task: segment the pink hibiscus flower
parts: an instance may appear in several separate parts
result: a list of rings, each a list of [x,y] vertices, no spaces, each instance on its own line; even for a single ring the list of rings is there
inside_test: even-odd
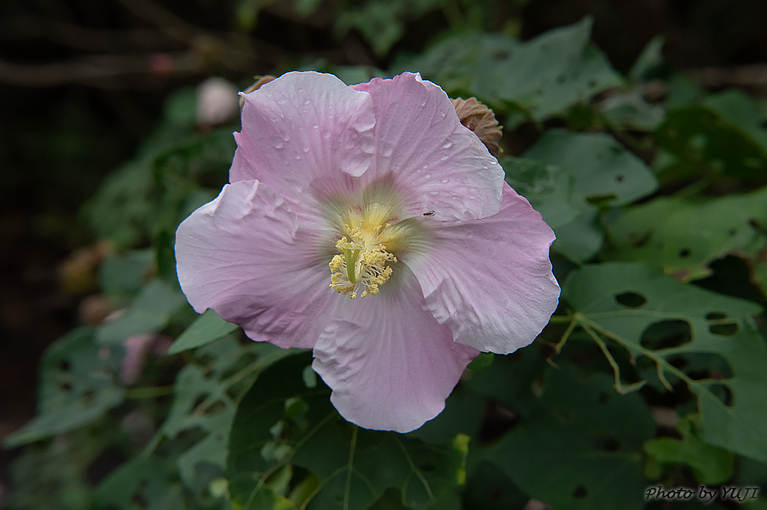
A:
[[[332,390],[331,401],[344,418],[364,428],[409,432],[439,414],[466,366],[481,351],[507,354],[534,341],[558,304],[559,287],[552,274],[548,250],[555,236],[536,211],[504,182],[503,170],[474,133],[462,125],[443,89],[410,73],[348,87],[333,75],[293,71],[244,96],[241,133],[235,133],[237,147],[228,183],[216,199],[197,210],[179,226],[176,236],[177,269],[182,289],[197,312],[212,308],[225,320],[239,324],[250,338],[284,347],[313,349],[313,368]]]

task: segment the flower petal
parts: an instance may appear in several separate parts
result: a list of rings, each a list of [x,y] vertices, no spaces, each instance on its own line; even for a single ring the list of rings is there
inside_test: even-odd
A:
[[[454,334],[455,340],[478,349],[502,354],[509,353],[532,342],[547,323],[557,306],[560,290],[552,271],[549,255],[549,247],[555,238],[554,233],[524,198],[505,185],[502,208],[498,214],[487,218],[455,225],[444,225],[435,227],[431,246],[414,256],[412,260],[404,260],[415,274],[423,290],[426,306],[440,323],[448,325]]]
[[[321,248],[313,235],[299,228],[297,219],[289,205],[263,184],[256,181],[239,181],[225,186],[218,197],[195,211],[177,229],[175,247],[180,284],[191,305],[199,312],[212,307],[223,319],[241,325],[248,336],[256,340],[267,340],[281,347],[311,348],[325,325],[322,318],[330,299],[337,297],[329,288],[328,256],[323,257]]]
[[[434,212],[434,219],[441,221],[476,219],[495,214],[500,208],[504,171],[475,134],[461,124],[451,101],[439,86],[421,79],[419,74],[405,73],[388,80],[377,78],[367,83],[355,85],[354,89],[367,91],[372,97],[375,110],[375,165],[362,177],[371,180],[392,172],[401,192],[406,196],[408,216],[419,216],[427,212]]]
[[[371,98],[368,94],[354,90],[332,75],[313,72],[290,72],[264,85],[254,92],[242,95],[245,99],[242,115],[242,132],[234,133],[238,146],[230,173],[230,182],[258,179],[290,202],[295,213],[316,210],[316,198],[310,192],[316,187],[313,183],[320,182],[323,188],[328,187],[327,181],[344,180],[344,174],[359,176],[367,170],[371,162],[374,149],[373,129],[375,121]]]
[[[333,390],[331,401],[344,418],[362,427],[381,430],[392,430],[403,433],[414,430],[443,410],[445,400],[457,383],[466,366],[479,353],[475,349],[454,342],[449,328],[441,325],[422,306],[421,292],[415,279],[407,267],[398,267],[399,279],[387,283],[378,295],[354,300],[342,299],[314,348],[313,368]]]

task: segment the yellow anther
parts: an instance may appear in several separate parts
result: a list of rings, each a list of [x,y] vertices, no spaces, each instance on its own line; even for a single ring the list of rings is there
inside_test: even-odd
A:
[[[388,281],[394,270],[387,264],[397,262],[396,256],[386,250],[386,243],[397,236],[388,231],[390,225],[384,216],[382,209],[377,207],[369,207],[355,225],[344,224],[346,235],[337,240],[336,247],[340,253],[332,258],[329,264],[331,272],[331,281],[330,288],[341,294],[348,295],[350,299],[375,295],[379,292],[379,287]]]

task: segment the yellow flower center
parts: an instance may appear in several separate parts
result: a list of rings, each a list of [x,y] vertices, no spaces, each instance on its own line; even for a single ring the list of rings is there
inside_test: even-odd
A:
[[[376,295],[379,291],[379,287],[388,281],[394,269],[387,264],[397,262],[397,258],[387,250],[396,245],[401,235],[401,229],[392,226],[388,221],[390,214],[389,208],[376,203],[368,207],[362,215],[354,212],[348,213],[344,227],[345,235],[341,237],[335,245],[340,254],[334,256],[330,262],[331,278],[330,288],[341,294],[347,295],[352,299],[369,295]]]

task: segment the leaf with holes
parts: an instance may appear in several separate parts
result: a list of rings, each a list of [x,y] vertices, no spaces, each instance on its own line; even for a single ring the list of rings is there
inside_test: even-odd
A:
[[[266,343],[254,343],[243,346],[232,337],[225,337],[196,351],[194,361],[181,370],[176,379],[173,404],[160,433],[171,440],[183,432],[198,429],[205,436],[178,457],[177,463],[182,481],[190,488],[195,488],[197,484],[196,469],[204,463],[219,467],[222,474],[226,461],[226,447],[232,422],[239,399],[254,381],[259,372],[281,358],[295,353],[297,351],[283,350]]]
[[[74,330],[50,346],[44,356],[41,367],[40,393],[37,417],[23,428],[5,440],[5,446],[12,447],[35,441],[52,435],[71,431],[95,420],[123,401],[124,391],[117,381],[123,356],[122,346],[100,347],[95,344],[92,328],[80,328]]]
[[[682,440],[675,439],[670,437],[663,437],[649,441],[644,446],[644,451],[649,455],[648,466],[656,466],[667,471],[674,470],[678,464],[689,466],[699,484],[717,485],[727,481],[732,477],[734,455],[730,452],[703,442],[698,436],[696,429],[698,419],[697,415],[691,414],[680,420],[676,427],[682,436]]]
[[[648,408],[638,394],[620,395],[612,390],[612,378],[600,373],[585,376],[569,363],[561,363],[561,370],[549,369],[543,384],[543,392],[528,415],[498,442],[480,451],[477,460],[493,463],[523,491],[555,508],[599,510],[640,509],[644,506],[643,492],[646,484],[643,474],[642,444],[655,436],[655,425]]]
[[[767,345],[756,329],[751,317],[761,312],[761,307],[753,303],[720,295],[686,284],[641,265],[618,263],[583,266],[569,275],[563,287],[563,296],[575,310],[577,323],[603,337],[615,340],[638,356],[646,356],[659,365],[663,371],[684,380],[698,398],[701,438],[711,444],[765,462],[767,458],[767,407],[764,396],[767,386]],[[699,371],[675,367],[669,360],[690,355],[714,357],[725,369],[719,375],[705,374],[703,379],[697,379]]]
[[[263,372],[239,405],[230,436],[227,468],[233,507],[244,510],[252,510],[264,487],[269,487],[286,465],[304,468],[296,471],[301,477],[291,482],[292,485],[315,484],[316,490],[299,503],[310,509],[330,509],[363,510],[369,508],[390,488],[397,488],[402,494],[402,505],[412,509],[427,509],[438,503],[441,495],[462,482],[467,445],[464,438],[445,445],[430,445],[394,433],[364,430],[344,421],[329,402],[330,390],[320,381],[304,381],[304,370],[312,363],[309,353],[284,359]]]
[[[96,508],[111,508],[119,510],[184,510],[186,507],[181,487],[178,483],[174,483],[174,477],[165,462],[153,457],[147,458],[136,458],[124,464],[114,471],[100,484],[95,493]]]
[[[611,137],[604,134],[576,134],[558,130],[550,130],[525,154],[525,158],[537,160],[543,164],[557,166],[573,178],[569,204],[578,212],[578,218],[555,229],[557,238],[552,248],[579,263],[592,257],[602,246],[604,234],[597,224],[597,216],[600,208],[626,205],[655,191],[657,182],[652,172],[641,160],[626,150]]]
[[[656,139],[659,146],[673,156],[659,168],[659,172],[671,179],[682,179],[699,176],[702,168],[714,176],[723,174],[752,181],[764,182],[767,168],[767,149],[742,128],[722,115],[713,108],[702,105],[685,105],[669,111],[664,122],[656,130]]]
[[[438,83],[450,94],[464,94],[473,96],[493,106],[496,111],[523,111],[537,121],[564,113],[572,104],[588,102],[592,97],[609,88],[622,85],[622,78],[612,68],[602,53],[589,43],[593,20],[588,17],[575,24],[551,30],[529,41],[523,42],[493,34],[459,34],[444,40],[413,61],[407,63],[407,69],[421,71],[425,77]]]
[[[767,243],[767,186],[746,195],[731,195],[700,203],[673,197],[662,197],[645,204],[633,207],[605,222],[611,242],[607,255],[612,259],[621,261],[640,262],[687,281],[702,278],[711,275],[710,262],[731,253],[749,260],[754,260]]]

